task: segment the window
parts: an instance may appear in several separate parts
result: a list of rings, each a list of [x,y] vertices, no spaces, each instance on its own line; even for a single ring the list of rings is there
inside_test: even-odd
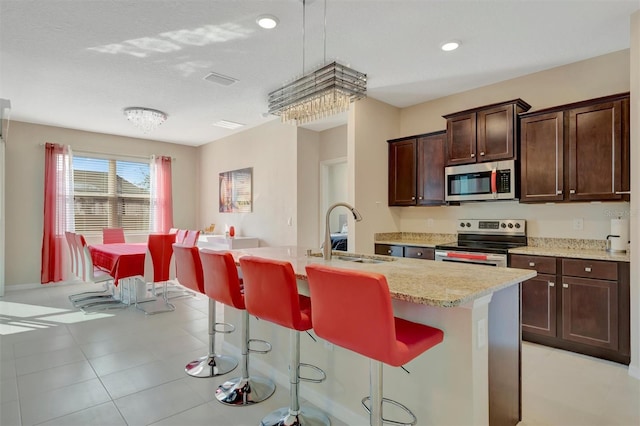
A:
[[[84,156],[80,154],[73,157],[74,184],[74,208],[75,228],[76,232],[88,234],[101,233],[104,227],[120,227],[128,231],[140,231],[147,232],[149,228],[150,180],[150,169],[149,162],[140,162],[125,160]]]

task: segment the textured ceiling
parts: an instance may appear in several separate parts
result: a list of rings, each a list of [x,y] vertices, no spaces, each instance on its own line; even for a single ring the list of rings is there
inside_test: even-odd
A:
[[[303,74],[302,15],[303,8],[301,0],[206,1],[190,0],[111,0],[0,0],[0,98],[12,100],[11,120],[16,120],[133,137],[146,137],[123,118],[124,107],[141,106],[165,111],[170,118],[147,138],[182,144],[200,145],[238,132],[212,126],[221,119],[240,122],[252,127],[276,118],[267,114],[267,93]],[[382,1],[326,0],[326,61],[338,60],[368,75],[368,96],[399,107],[404,107],[515,77],[612,52],[629,47],[629,16],[640,7],[640,0],[566,1],[454,1]],[[306,1],[305,72],[320,66],[325,60],[323,49],[323,0]],[[254,21],[261,14],[273,14],[281,21],[275,30],[263,30]],[[202,79],[212,71],[239,80],[231,86],[222,86]],[[462,41],[462,48],[447,54],[438,47],[449,38]],[[309,126],[317,131],[345,121],[344,114],[336,120]]]

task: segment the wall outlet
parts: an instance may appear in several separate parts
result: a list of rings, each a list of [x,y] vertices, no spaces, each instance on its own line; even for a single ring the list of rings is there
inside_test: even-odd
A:
[[[577,218],[573,219],[573,230],[583,230],[583,219],[581,218]]]

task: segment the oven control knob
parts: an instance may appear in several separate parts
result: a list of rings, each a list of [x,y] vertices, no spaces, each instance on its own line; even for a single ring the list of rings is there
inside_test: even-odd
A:
[[[508,226],[509,228],[513,228],[514,225],[511,223],[509,223]]]
[[[465,227],[465,223],[460,223],[460,227]]]
[[[522,226],[518,223],[516,223],[515,226],[516,229],[520,228]]]
[[[472,225],[468,222],[467,221],[466,225],[469,229],[471,226]]]
[[[503,228],[506,228],[506,224],[505,223],[501,223],[501,225],[499,225]]]

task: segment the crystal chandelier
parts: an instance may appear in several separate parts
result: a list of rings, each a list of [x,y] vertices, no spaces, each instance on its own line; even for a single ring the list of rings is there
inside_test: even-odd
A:
[[[298,125],[303,124],[348,110],[351,102],[366,97],[366,87],[367,75],[337,62],[326,64],[326,0],[325,0],[324,9],[325,18],[324,35],[325,65],[268,94],[269,113],[281,116],[282,122],[290,122]],[[303,4],[303,75],[305,50],[304,34],[306,1],[302,0]]]
[[[147,134],[159,127],[168,118],[167,114],[161,111],[153,109],[141,107],[130,107],[124,109],[124,114],[128,120],[141,130],[145,134]]]

